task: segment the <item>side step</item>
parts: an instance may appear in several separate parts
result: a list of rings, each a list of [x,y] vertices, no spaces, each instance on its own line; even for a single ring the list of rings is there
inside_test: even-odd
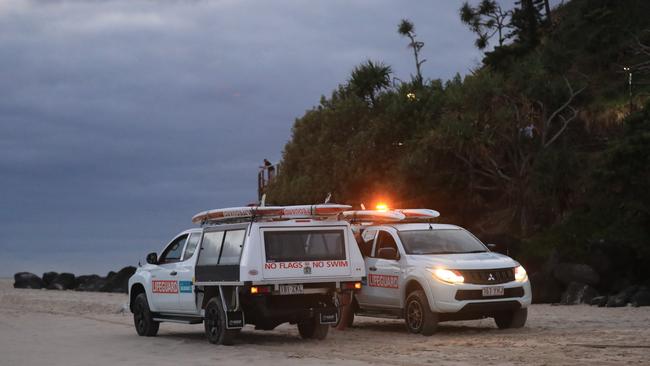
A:
[[[403,319],[403,315],[402,317],[401,312],[385,311],[373,310],[363,309],[365,310],[360,310],[355,313],[356,315],[361,316],[380,318],[389,319]]]
[[[169,322],[187,324],[198,324],[203,322],[203,318],[199,317],[184,316],[178,315],[168,315],[156,314],[153,318],[154,321],[163,322]]]

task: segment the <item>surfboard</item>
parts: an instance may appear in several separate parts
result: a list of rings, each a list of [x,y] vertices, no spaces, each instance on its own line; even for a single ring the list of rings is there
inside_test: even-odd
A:
[[[352,221],[399,221],[404,220],[406,216],[402,213],[395,211],[387,211],[365,210],[353,210],[349,211],[344,211],[342,215],[344,219]]]
[[[336,204],[320,204],[316,205],[273,206],[234,207],[204,211],[197,214],[192,217],[192,223],[200,223],[220,221],[242,218],[261,217],[275,217],[279,219],[324,217],[337,215],[345,210],[349,210],[353,206]]]
[[[404,214],[407,220],[409,219],[418,220],[433,219],[439,217],[440,213],[438,211],[429,209],[398,209],[394,211]]]

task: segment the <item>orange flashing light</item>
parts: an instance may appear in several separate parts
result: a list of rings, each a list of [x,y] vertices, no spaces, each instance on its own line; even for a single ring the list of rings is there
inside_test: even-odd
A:
[[[259,292],[259,288],[254,286],[252,288],[251,286],[250,292],[251,290],[251,294],[258,294]]]
[[[379,211],[385,212],[388,211],[388,205],[385,203],[381,202],[376,205],[376,210]]]

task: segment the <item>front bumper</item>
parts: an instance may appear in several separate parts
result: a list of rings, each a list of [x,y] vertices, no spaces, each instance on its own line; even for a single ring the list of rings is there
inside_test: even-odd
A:
[[[431,279],[430,287],[431,297],[429,301],[432,311],[439,313],[456,313],[460,312],[469,313],[479,313],[492,314],[498,311],[504,311],[519,308],[526,308],[532,303],[532,294],[529,281],[519,282],[514,281],[499,285],[451,284],[443,283],[434,279]],[[500,287],[504,287],[504,295],[496,297],[482,297],[482,289],[488,287]]]

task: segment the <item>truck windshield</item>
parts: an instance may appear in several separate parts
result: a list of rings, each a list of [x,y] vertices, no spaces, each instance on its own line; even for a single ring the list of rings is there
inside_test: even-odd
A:
[[[279,262],[325,260],[342,260],[346,259],[343,230],[310,230],[308,231],[268,231],[264,232],[266,262]]]
[[[488,252],[487,248],[479,241],[465,230],[455,229],[445,229],[441,230],[422,230],[400,231],[398,232],[405,250],[407,254],[448,254]]]

